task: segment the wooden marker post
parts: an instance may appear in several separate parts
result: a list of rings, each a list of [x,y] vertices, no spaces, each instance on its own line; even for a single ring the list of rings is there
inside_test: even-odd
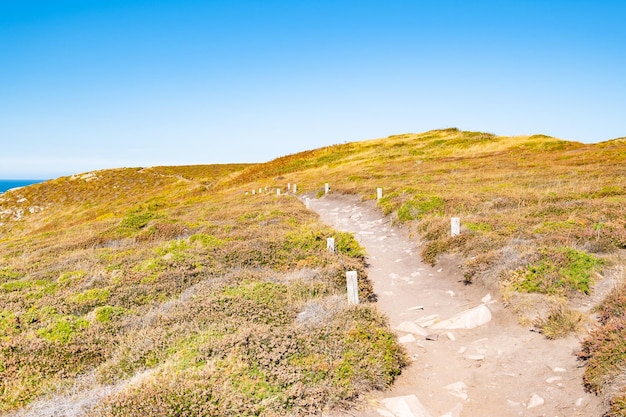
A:
[[[259,194],[263,193],[262,192],[262,188],[259,188]]]
[[[331,253],[335,253],[335,242],[334,238],[327,238],[327,250]]]
[[[255,195],[256,194],[256,190],[253,189],[252,191],[252,195]]]
[[[279,187],[276,191],[277,191],[277,195],[280,196],[281,195],[281,191]]]
[[[291,188],[291,183],[288,183],[287,191],[288,189],[288,192]]]
[[[460,235],[460,218],[454,217],[452,218],[451,219],[451,235],[452,237]]]
[[[357,271],[347,271],[346,274],[347,289],[348,301],[349,304],[359,304],[358,287],[358,275]]]
[[[305,207],[308,209],[312,208],[310,206],[310,198],[307,197],[305,200]]]
[[[377,188],[377,198],[378,200],[382,199],[383,195],[383,189],[381,188]]]
[[[325,183],[325,194],[328,194],[330,190],[330,188],[329,183]]]
[[[293,193],[296,194],[297,192],[297,184],[293,184]]]

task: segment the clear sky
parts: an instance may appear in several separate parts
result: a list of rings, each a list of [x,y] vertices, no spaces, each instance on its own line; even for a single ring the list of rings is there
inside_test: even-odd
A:
[[[510,135],[539,133],[582,142],[598,142],[626,135],[626,0],[531,0],[505,1],[462,0],[377,0],[0,0],[0,178],[49,178],[102,168],[236,162],[263,162],[287,154],[338,143],[448,127]]]

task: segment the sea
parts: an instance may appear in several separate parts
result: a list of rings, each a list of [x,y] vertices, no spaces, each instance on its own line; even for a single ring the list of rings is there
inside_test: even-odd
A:
[[[45,181],[40,179],[37,180],[33,179],[0,179],[0,194],[10,189],[29,185]]]

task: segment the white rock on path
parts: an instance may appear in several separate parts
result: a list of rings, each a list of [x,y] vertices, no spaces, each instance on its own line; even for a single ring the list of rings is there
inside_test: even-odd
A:
[[[446,413],[439,417],[460,417],[463,407],[464,406],[460,403],[453,408],[453,409]]]
[[[410,333],[406,335],[398,338],[398,342],[402,344],[406,344],[415,342],[416,340],[416,338]]]
[[[445,329],[449,330],[456,329],[472,329],[488,323],[492,318],[490,310],[483,304],[479,305],[479,306],[461,313],[453,317],[430,326],[433,329]]]
[[[429,315],[429,316],[422,317],[415,321],[417,324],[423,327],[427,327],[431,326],[436,323],[439,322],[439,317],[438,313],[433,315]]]
[[[529,402],[527,406],[528,410],[542,405],[546,402],[545,401],[542,397],[534,393],[533,393]]]
[[[415,395],[407,395],[409,396],[404,396],[388,398],[381,400],[381,405],[385,406],[385,410],[377,410],[379,414],[386,417],[390,414],[384,414],[380,411],[384,412],[388,411],[392,413],[391,415],[395,417],[433,417]]]
[[[428,336],[431,332],[427,330],[423,327],[413,322],[406,321],[395,327],[395,330],[402,332],[416,334],[422,336]]]
[[[450,384],[444,387],[451,395],[455,396],[464,400],[468,399],[467,389],[467,385],[465,383],[461,382],[455,382],[457,383]]]

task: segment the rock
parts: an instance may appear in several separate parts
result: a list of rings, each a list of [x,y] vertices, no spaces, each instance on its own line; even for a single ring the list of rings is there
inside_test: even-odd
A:
[[[457,383],[450,384],[444,387],[451,395],[455,396],[464,400],[468,399],[467,389],[467,385],[465,383],[461,382],[455,382]]]
[[[481,300],[482,303],[486,303],[485,304],[490,302],[491,300],[492,299],[490,294],[488,294],[484,296]]]
[[[461,313],[453,317],[430,326],[433,329],[445,329],[449,330],[456,329],[472,329],[488,323],[492,318],[490,310],[483,304],[479,305],[479,306]]]
[[[481,361],[485,359],[485,355],[479,354],[467,354],[469,355],[465,355],[464,358],[469,359],[467,360]]]
[[[546,381],[549,385],[550,384],[554,382],[559,381],[563,379],[561,376],[556,376],[546,379]]]
[[[507,400],[508,405],[512,407],[519,407],[521,404],[522,403],[510,400]]]
[[[581,397],[576,400],[575,405],[576,407],[580,407],[584,405],[586,402],[584,398],[582,397]]]
[[[394,329],[401,332],[416,334],[422,336],[426,336],[431,333],[421,326],[413,322],[406,321],[401,323]]]
[[[426,409],[415,395],[409,395],[407,396],[394,397],[381,400],[381,405],[385,406],[386,411],[390,411],[394,417],[433,417]]]
[[[439,336],[438,334],[434,333],[433,334],[429,334],[425,336],[425,339],[431,341],[437,341]]]
[[[445,333],[449,340],[453,341],[457,340],[456,339],[453,333],[451,332],[447,332]]]
[[[542,405],[546,402],[545,401],[542,397],[534,393],[533,393],[529,402],[527,406],[528,410]]]
[[[447,294],[452,297],[454,297],[456,295],[454,291],[450,290],[449,290],[445,292],[447,293],[445,294]]]
[[[552,367],[552,371],[555,373],[565,373],[566,371],[566,369],[557,367],[553,368]]]
[[[431,315],[423,317],[417,320],[416,319],[416,323],[420,325],[420,326],[427,327],[431,326],[439,321],[439,316],[440,315],[436,314],[435,315]]]
[[[416,338],[410,333],[406,335],[398,338],[398,342],[404,344],[411,343],[416,341]]]
[[[424,310],[424,307],[422,306],[416,306],[409,308],[408,311]]]
[[[453,409],[446,413],[439,417],[460,417],[463,407],[464,406],[460,403],[458,403]]]

